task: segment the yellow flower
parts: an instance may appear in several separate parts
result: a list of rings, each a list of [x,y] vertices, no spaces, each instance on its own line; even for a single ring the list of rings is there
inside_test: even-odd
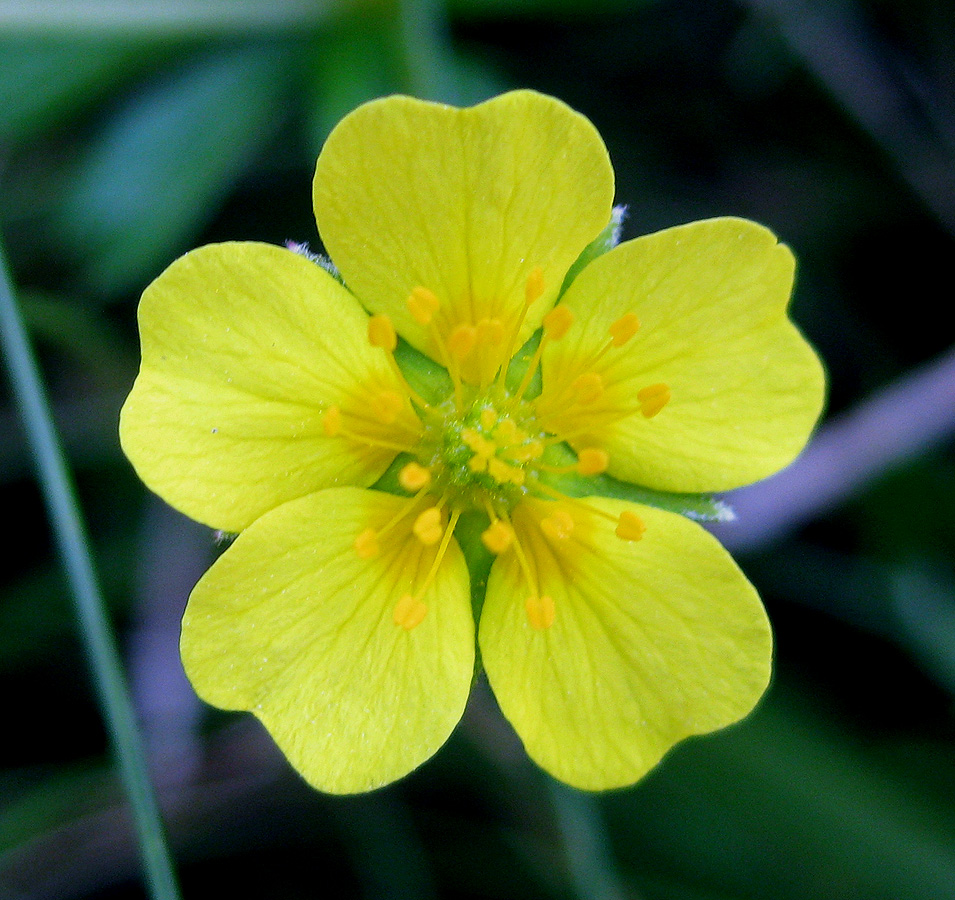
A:
[[[686,516],[624,499],[627,481],[660,492],[709,492],[732,488],[776,472],[800,451],[822,407],[823,378],[819,361],[786,316],[794,269],[792,254],[762,227],[736,218],[696,222],[621,244],[601,255],[593,244],[611,220],[614,173],[593,125],[557,100],[519,90],[465,110],[395,96],[362,106],[337,125],[319,157],[313,192],[319,231],[344,284],[303,255],[259,243],[230,243],[200,248],[174,263],[146,290],[140,307],[143,367],[121,416],[122,445],[144,481],[171,504],[201,522],[240,535],[195,587],[183,623],[183,663],[200,696],[219,707],[253,711],[309,783],[342,794],[384,785],[417,767],[442,745],[463,713],[475,665],[475,634],[490,685],[533,759],[559,779],[586,790],[633,784],[678,740],[738,721],[760,698],[770,676],[771,632],[756,592],[716,541]]]

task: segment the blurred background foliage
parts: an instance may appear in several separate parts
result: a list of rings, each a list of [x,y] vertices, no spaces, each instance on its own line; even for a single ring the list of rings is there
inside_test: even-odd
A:
[[[955,896],[955,466],[950,272],[955,234],[955,7],[944,0],[406,0],[182,0],[167,2],[0,2],[0,228],[79,488],[108,602],[122,640],[186,897],[555,898],[914,900]],[[738,214],[766,223],[794,248],[801,266],[792,313],[827,361],[830,385],[828,494],[795,468],[787,486],[811,502],[778,533],[769,527],[781,514],[768,482],[760,518],[747,522],[748,540],[720,532],[765,597],[777,634],[776,677],[764,704],[741,726],[679,746],[640,786],[595,798],[563,789],[532,767],[480,684],[463,724],[434,760],[394,787],[359,798],[325,798],[302,785],[252,720],[202,709],[181,676],[176,649],[178,619],[190,588],[215,552],[212,537],[149,497],[118,450],[117,413],[137,366],[136,303],[141,289],[180,253],[213,240],[318,241],[310,205],[310,175],[324,136],[344,113],[366,99],[395,91],[466,104],[519,85],[554,94],[590,117],[606,140],[617,172],[617,201],[630,204],[625,237],[709,215]],[[5,384],[0,399],[0,495],[7,525],[0,547],[0,647],[5,737],[0,745],[0,897],[36,900],[142,897],[135,841],[106,745],[14,404]],[[854,481],[841,470],[868,450],[846,423],[862,410],[885,454]],[[926,371],[939,376],[903,396],[892,393]]]

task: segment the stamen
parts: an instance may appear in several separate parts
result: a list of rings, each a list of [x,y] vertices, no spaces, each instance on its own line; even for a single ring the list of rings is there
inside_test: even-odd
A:
[[[584,448],[579,453],[577,462],[575,468],[578,474],[585,476],[591,476],[600,474],[606,471],[609,465],[609,456],[607,452],[598,448]]]
[[[441,539],[443,531],[440,510],[436,507],[430,507],[418,515],[413,526],[412,531],[421,542],[427,546],[435,544]]]
[[[460,324],[452,331],[447,340],[447,348],[450,353],[459,363],[465,360],[472,352],[477,342],[478,334],[477,329],[473,326],[465,324]]]
[[[612,340],[613,347],[620,347],[627,343],[638,331],[641,324],[636,314],[631,312],[626,314],[611,324],[609,330]]]
[[[505,353],[501,358],[497,381],[496,390],[499,398],[503,397],[505,390],[507,372],[511,361],[517,348],[518,338],[529,308],[543,293],[545,285],[542,268],[536,265],[529,274],[525,286],[525,302],[517,319],[511,329]],[[519,398],[523,393],[523,389],[515,395]],[[532,366],[528,369],[532,374]]]
[[[590,405],[600,398],[604,392],[603,381],[600,375],[595,372],[586,372],[576,378],[572,384],[572,390],[574,391],[576,402],[581,405]]]
[[[542,322],[543,330],[541,339],[522,380],[514,395],[514,402],[519,402],[523,397],[532,380],[541,361],[544,350],[548,342],[560,340],[566,333],[573,321],[573,314],[565,306],[557,306],[545,315]]]
[[[357,554],[360,558],[365,560],[373,558],[379,555],[380,551],[377,532],[372,528],[367,528],[358,535],[355,540],[354,545]]]
[[[430,324],[434,315],[440,308],[440,302],[435,294],[425,287],[417,286],[411,292],[407,300],[407,306],[413,318],[421,325],[426,326]]]
[[[341,428],[341,411],[339,406],[334,405],[327,408],[322,417],[322,424],[323,430],[326,436],[333,437],[339,433]]]
[[[646,526],[642,519],[634,513],[630,511],[625,511],[620,514],[618,524],[615,530],[617,537],[623,540],[630,541],[639,541],[643,536],[646,530]]]
[[[497,421],[497,411],[492,407],[485,407],[480,414],[480,423],[485,430],[489,430],[494,426]]]
[[[513,544],[515,537],[512,527],[500,519],[494,519],[491,524],[481,535],[482,542],[489,552],[499,555],[503,553]]]
[[[421,599],[429,587],[435,576],[448,547],[457,522],[460,516],[460,512],[454,511],[451,516],[432,564],[425,578],[413,595],[408,593],[401,597],[395,608],[393,616],[395,624],[409,631],[421,623],[427,613],[427,607]]]
[[[533,485],[534,489],[538,490],[543,494],[563,503],[580,509],[590,514],[598,516],[618,524],[619,518],[581,499],[567,495],[544,483],[539,480],[535,479]]]
[[[556,341],[561,339],[567,332],[573,322],[574,317],[571,311],[565,305],[558,305],[545,315],[542,322],[544,333],[550,340]]]
[[[423,488],[413,497],[408,499],[385,525],[377,531],[373,528],[367,528],[356,537],[354,544],[355,549],[360,558],[369,559],[378,555],[380,551],[380,539],[386,534],[399,522],[412,512],[425,492]]]
[[[483,319],[477,323],[477,339],[480,344],[490,346],[495,346],[499,344],[503,341],[505,334],[505,330],[502,321],[496,317]]]
[[[532,304],[543,294],[545,285],[542,268],[536,265],[531,271],[528,276],[525,287],[525,303],[528,307]]]
[[[407,631],[411,631],[424,620],[427,614],[427,605],[423,603],[421,599],[410,594],[404,594],[395,606],[393,617],[394,623]]]
[[[372,346],[381,348],[390,354],[397,348],[397,335],[389,317],[385,315],[374,315],[369,318],[368,325],[368,339]]]
[[[529,623],[535,630],[542,631],[550,627],[555,619],[555,603],[550,595],[531,595],[525,602],[525,608]]]
[[[637,396],[643,416],[649,419],[658,414],[667,404],[671,398],[670,387],[664,383],[659,383],[644,388],[638,392]]]
[[[404,398],[397,391],[385,390],[372,397],[369,404],[370,410],[375,418],[383,424],[394,424],[404,404]]]
[[[405,465],[399,472],[398,479],[400,486],[405,490],[411,492],[416,492],[428,486],[431,482],[432,478],[430,470],[416,462],[412,461]]]
[[[507,520],[507,524],[514,535],[513,545],[520,569],[534,597],[539,596],[539,592],[536,578],[522,547],[511,522]]]
[[[575,525],[574,519],[566,509],[558,507],[549,515],[541,520],[539,524],[544,534],[552,540],[564,540],[570,537],[573,532]]]

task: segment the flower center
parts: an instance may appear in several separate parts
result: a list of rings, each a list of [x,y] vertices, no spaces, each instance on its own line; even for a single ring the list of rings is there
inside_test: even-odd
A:
[[[505,396],[502,402],[486,391],[483,396],[476,396],[462,413],[451,400],[438,409],[442,417],[425,426],[424,452],[418,460],[434,472],[434,491],[447,496],[450,506],[462,510],[475,509],[486,511],[489,505],[498,513],[509,512],[528,491],[528,483],[537,473],[535,465],[544,453],[545,433],[535,421],[531,405]]]
[[[397,336],[389,318],[381,315],[371,316],[368,333],[370,344],[385,351],[399,391],[388,388],[373,394],[364,408],[354,410],[348,418],[338,406],[327,407],[323,420],[326,434],[405,452],[414,458],[399,470],[398,484],[411,496],[393,520],[379,529],[368,528],[355,538],[355,551],[364,559],[374,558],[399,521],[413,521],[410,530],[417,542],[435,548],[432,562],[411,593],[402,595],[394,610],[394,623],[410,631],[422,621],[428,611],[423,599],[438,570],[460,516],[473,510],[488,516],[481,541],[492,554],[514,553],[529,590],[525,610],[533,628],[548,629],[555,617],[554,601],[540,590],[539,576],[513,526],[512,511],[526,500],[543,537],[556,548],[570,546],[578,516],[599,516],[614,520],[616,537],[625,541],[640,541],[645,527],[632,511],[614,517],[594,504],[566,496],[547,483],[547,474],[601,475],[609,467],[609,454],[600,447],[580,446],[585,434],[601,432],[601,424],[639,412],[648,419],[658,414],[670,400],[669,386],[655,383],[639,391],[633,400],[610,400],[598,366],[605,355],[629,342],[641,325],[632,312],[611,323],[604,346],[578,359],[575,372],[559,372],[538,398],[526,398],[548,344],[562,339],[573,323],[573,314],[560,304],[543,317],[540,341],[516,390],[507,390],[506,379],[528,308],[544,293],[540,269],[534,269],[527,280],[524,308],[507,329],[498,320],[438,326],[434,317],[442,307],[439,298],[425,287],[415,287],[408,299],[408,311],[419,324],[431,330],[432,341],[453,382],[452,396],[433,406],[411,388],[394,358]],[[577,449],[577,462],[559,466],[548,461],[548,447],[571,440]],[[477,383],[462,380],[462,367],[480,355]],[[409,426],[409,415],[418,426]]]

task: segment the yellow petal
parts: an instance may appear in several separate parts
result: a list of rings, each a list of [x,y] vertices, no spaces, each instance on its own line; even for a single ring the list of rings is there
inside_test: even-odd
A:
[[[457,325],[498,319],[511,326],[524,305],[527,290],[543,288],[543,295],[533,303],[521,333],[521,342],[535,330],[552,304],[570,264],[609,221],[613,195],[613,175],[605,147],[591,123],[556,99],[525,90],[508,93],[472,108],[459,109],[402,97],[390,97],[363,105],[340,122],[329,137],[318,160],[313,192],[316,218],[324,244],[352,290],[371,311],[389,315],[400,333],[417,348],[441,361],[427,327],[411,316],[405,301],[416,287],[432,291],[442,305],[434,320],[447,335]]]
[[[121,414],[120,432],[123,448],[145,483],[176,508],[213,527],[239,532],[258,516],[284,502],[333,484],[371,484],[395,457],[396,451],[328,436],[322,426],[323,409],[337,404],[347,425],[349,411],[367,413],[382,392],[400,389],[382,351],[369,345],[367,317],[353,297],[320,267],[291,251],[258,243],[229,243],[199,248],[176,261],[145,290],[139,311],[143,358],[141,371]],[[371,423],[366,430],[383,438],[406,437],[418,424],[408,404],[393,424]]]
[[[771,632],[758,595],[721,546],[697,524],[675,514],[618,501],[591,498],[586,501],[617,518],[624,511],[638,516],[647,526],[641,541],[624,541],[614,535],[614,521],[574,509],[576,528],[565,541],[548,540],[537,524],[549,504],[530,500],[514,510],[514,527],[530,567],[540,582],[538,593],[553,604],[553,621],[530,621],[525,580],[513,552],[497,558],[492,568],[479,628],[479,643],[488,677],[503,712],[517,730],[530,756],[553,776],[580,789],[599,790],[632,784],[653,767],[672,745],[688,736],[716,730],[747,715],[762,694],[770,676]]]
[[[726,218],[692,223],[626,242],[593,262],[577,277],[562,301],[574,314],[575,324],[563,341],[547,346],[542,360],[545,397],[554,398],[586,366],[586,358],[606,344],[612,323],[630,312],[638,316],[642,327],[621,347],[608,350],[596,367],[606,390],[583,416],[571,407],[554,415],[555,427],[568,431],[589,430],[575,448],[594,441],[609,452],[611,475],[658,489],[689,492],[725,490],[758,480],[787,465],[802,449],[820,413],[824,396],[824,376],[818,357],[786,316],[793,280],[794,261],[791,252],[766,229],[746,220]],[[640,391],[669,389],[669,399],[660,409],[639,401]],[[633,410],[621,421],[620,410]]]
[[[381,528],[408,500],[357,488],[326,489],[282,506],[252,523],[195,587],[184,617],[181,646],[185,669],[200,696],[219,707],[252,711],[264,724],[294,767],[316,788],[337,794],[364,791],[392,782],[428,759],[445,741],[462,714],[472,678],[474,634],[466,566],[458,546],[452,542],[431,585],[422,598],[428,613],[410,630],[395,623],[395,609],[418,576],[422,577],[436,554],[412,537],[407,520],[381,537],[381,554],[369,560],[355,552],[355,538],[368,527]]]

